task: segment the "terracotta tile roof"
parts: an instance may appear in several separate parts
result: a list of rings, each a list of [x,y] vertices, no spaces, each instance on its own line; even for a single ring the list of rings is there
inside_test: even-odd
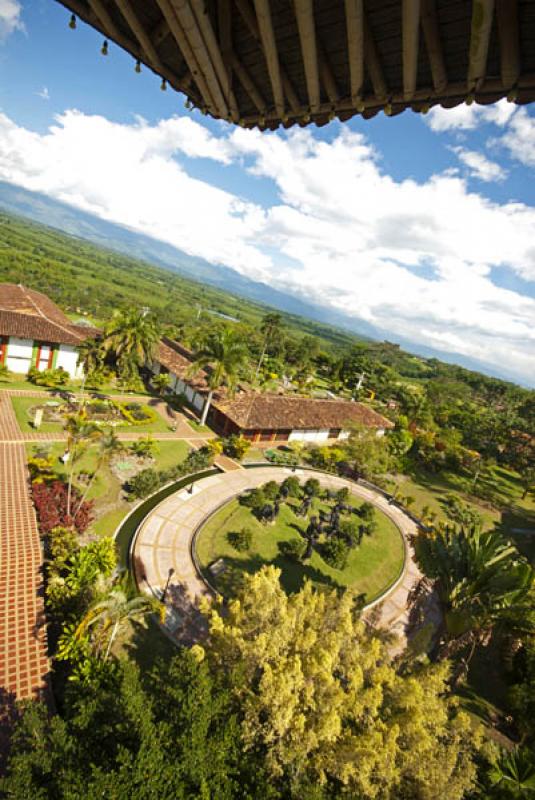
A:
[[[164,336],[160,342],[157,359],[159,363],[175,375],[182,379],[195,389],[201,391],[207,390],[207,374],[205,370],[200,370],[193,376],[187,376],[193,361],[193,354],[187,348],[175,341],[169,338]]]
[[[341,429],[351,422],[360,423],[368,427],[388,429],[394,426],[390,421],[370,408],[360,403],[341,400],[331,400],[244,391],[240,393],[233,399],[227,398],[225,388],[215,393],[212,405],[244,430]],[[199,370],[193,377],[187,376],[193,359],[191,351],[169,337],[162,337],[157,358],[158,362],[202,394],[207,391],[207,371]]]
[[[76,345],[88,338],[96,335],[100,332],[94,327],[75,325],[66,316],[49,298],[42,294],[21,285],[2,283],[0,287],[0,335],[63,344]]]
[[[311,430],[342,429],[354,421],[373,428],[390,428],[394,425],[387,419],[370,408],[360,403],[342,400],[330,400],[272,394],[264,394],[245,392],[231,400],[215,403],[216,407],[243,430],[284,430],[307,429]]]

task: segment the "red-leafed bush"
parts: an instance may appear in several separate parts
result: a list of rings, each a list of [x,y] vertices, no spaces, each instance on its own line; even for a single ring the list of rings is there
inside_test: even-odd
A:
[[[61,527],[74,528],[80,533],[86,530],[93,518],[93,501],[85,501],[80,505],[81,496],[79,491],[73,487],[71,494],[71,514],[67,514],[68,487],[64,482],[57,480],[50,483],[32,482],[32,494],[41,534],[48,534],[54,527]]]

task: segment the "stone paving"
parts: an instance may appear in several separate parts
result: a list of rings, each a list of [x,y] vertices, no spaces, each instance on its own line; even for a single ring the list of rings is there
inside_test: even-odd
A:
[[[409,539],[416,531],[416,524],[397,507],[392,505],[381,495],[345,479],[302,469],[292,470],[288,468],[271,467],[231,471],[224,474],[211,476],[196,483],[191,494],[185,489],[165,499],[148,515],[140,527],[135,542],[133,561],[136,578],[141,590],[161,598],[166,586],[166,606],[168,614],[168,630],[178,641],[193,641],[202,631],[197,628],[201,623],[198,608],[200,598],[210,595],[210,589],[197,571],[191,552],[193,535],[204,519],[224,503],[245,490],[272,480],[281,481],[291,473],[305,480],[309,477],[319,478],[324,488],[337,489],[347,486],[353,494],[374,504],[397,525],[403,536],[406,549],[406,558],[403,573],[385,597],[368,606],[367,616],[377,626],[388,629],[398,636],[400,648],[403,647],[408,619],[407,604],[408,596],[422,576],[416,565]]]

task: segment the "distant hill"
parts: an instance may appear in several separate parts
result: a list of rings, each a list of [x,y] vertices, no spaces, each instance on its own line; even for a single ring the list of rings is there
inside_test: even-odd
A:
[[[256,282],[225,266],[212,264],[205,260],[188,254],[170,245],[120,225],[108,222],[88,213],[39,193],[29,191],[9,183],[0,181],[0,208],[79,238],[122,254],[154,264],[193,280],[290,314],[335,327],[360,338],[378,340],[391,339],[391,334],[364,321],[306,301],[260,282]],[[396,340],[404,349],[424,357],[435,358],[487,374],[496,374],[503,378],[517,382],[518,378],[504,367],[501,371],[491,372],[488,365],[459,354],[450,354],[427,347],[398,336]]]

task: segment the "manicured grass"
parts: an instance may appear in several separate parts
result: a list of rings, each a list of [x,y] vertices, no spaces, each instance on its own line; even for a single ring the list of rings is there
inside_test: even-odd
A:
[[[33,415],[30,410],[40,405],[42,402],[39,398],[31,397],[10,397],[21,432],[29,433],[37,431],[33,426]],[[168,432],[170,427],[157,411],[149,406],[156,416],[155,420],[146,424],[135,425],[129,424],[126,420],[119,425],[113,425],[114,430],[133,432],[141,434],[148,433]],[[43,422],[38,430],[43,433],[59,433],[63,431],[63,424],[59,422]]]
[[[210,581],[224,594],[232,594],[238,586],[242,572],[253,573],[265,564],[272,563],[281,568],[282,572],[281,580],[286,590],[291,592],[299,590],[307,578],[320,586],[351,588],[366,595],[367,602],[371,601],[395,581],[401,572],[404,559],[404,547],[401,535],[395,525],[383,513],[376,509],[377,530],[370,537],[364,536],[361,545],[350,552],[348,563],[344,570],[338,570],[327,565],[316,549],[308,562],[302,563],[286,558],[279,553],[278,543],[301,537],[299,531],[305,531],[309,521],[296,515],[289,504],[283,504],[275,524],[264,525],[257,520],[249,509],[242,507],[236,498],[218,511],[207,523],[199,534],[196,544],[197,556]],[[241,530],[247,526],[254,533],[250,551],[241,553],[234,549],[227,539],[227,533]],[[216,579],[208,572],[208,566],[223,556],[228,569]],[[350,501],[353,506],[359,507],[363,502],[353,496]],[[315,500],[316,511],[319,506]]]
[[[63,431],[63,425],[59,422],[42,422],[41,426],[37,430],[33,425],[33,414],[29,413],[30,409],[36,407],[43,402],[47,402],[46,398],[41,399],[34,397],[12,397],[10,398],[20,430],[24,433],[30,433],[38,431],[42,433],[59,433]]]
[[[259,448],[251,447],[247,452],[244,457],[243,462],[246,463],[263,462],[267,460],[265,456],[265,451]]]
[[[105,463],[97,475],[86,498],[94,500],[96,517],[89,530],[99,535],[108,536],[113,534],[121,521],[132,510],[132,505],[121,497],[121,483]],[[179,440],[158,442],[153,462],[146,465],[158,469],[166,469],[183,461],[190,449],[186,442]],[[45,450],[53,457],[55,469],[61,478],[66,479],[68,475],[67,467],[58,460],[65,450],[65,443],[41,444],[26,444],[26,450],[29,458],[38,450]],[[87,448],[76,465],[76,472],[92,473],[97,468],[98,452],[96,445]],[[85,489],[82,484],[81,490]]]

